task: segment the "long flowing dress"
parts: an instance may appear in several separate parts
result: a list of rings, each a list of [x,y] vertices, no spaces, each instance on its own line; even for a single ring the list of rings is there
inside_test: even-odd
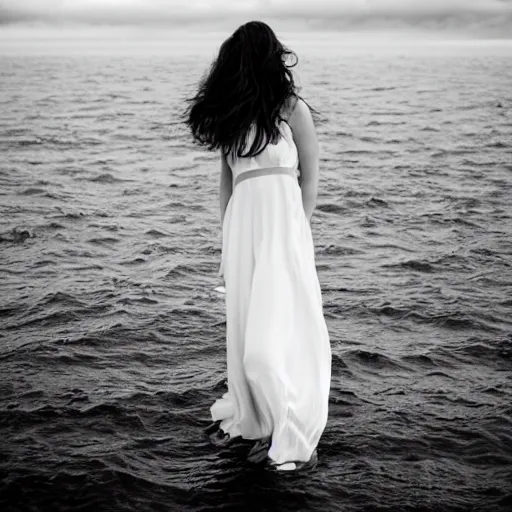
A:
[[[257,439],[272,438],[267,457],[277,464],[293,461],[309,461],[326,426],[331,376],[331,349],[329,335],[324,317],[321,290],[316,269],[312,232],[303,207],[300,185],[294,176],[283,174],[255,176],[242,181],[235,186],[227,206],[222,227],[222,249],[219,276],[224,276],[226,309],[227,381],[228,391],[211,406],[210,410],[213,421],[221,420],[219,428],[232,438]],[[284,120],[279,123],[281,136],[277,144],[269,144],[262,153],[254,157],[239,158],[228,155],[227,160],[233,174],[233,184],[239,175],[250,170],[274,167],[292,167],[298,170],[298,154],[290,126]],[[247,148],[251,143],[255,131],[251,129]]]

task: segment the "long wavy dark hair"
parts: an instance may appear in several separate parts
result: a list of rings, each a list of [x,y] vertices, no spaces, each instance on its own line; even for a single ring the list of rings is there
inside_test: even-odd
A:
[[[302,98],[298,93],[291,68],[297,65],[298,61],[297,55],[281,43],[268,25],[260,21],[251,21],[240,26],[221,46],[217,57],[212,63],[209,71],[202,77],[196,96],[184,100],[189,103],[182,117],[191,131],[195,142],[212,150],[222,149],[225,155],[232,153],[240,157],[256,156],[262,152],[269,143],[276,144],[280,134],[278,123],[284,120],[282,115],[295,99]],[[246,148],[247,136],[254,123],[256,135],[250,148]],[[289,57],[293,58],[295,62],[287,63]]]

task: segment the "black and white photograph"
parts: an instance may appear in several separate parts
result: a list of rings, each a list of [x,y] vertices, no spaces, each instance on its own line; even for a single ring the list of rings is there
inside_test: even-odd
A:
[[[512,512],[512,0],[0,0],[0,511],[15,512]]]

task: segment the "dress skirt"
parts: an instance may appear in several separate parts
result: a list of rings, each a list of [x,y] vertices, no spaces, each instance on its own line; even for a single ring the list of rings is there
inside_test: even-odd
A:
[[[219,275],[224,276],[226,315],[227,381],[228,391],[212,405],[210,409],[213,421],[221,420],[220,429],[232,437],[240,436],[245,439],[271,438],[268,457],[277,464],[293,461],[309,461],[326,426],[331,376],[331,350],[329,336],[323,313],[322,296],[315,264],[314,246],[311,229],[303,208],[301,190],[296,178],[290,175],[277,174],[252,177],[236,184],[226,209],[222,229],[222,251]]]

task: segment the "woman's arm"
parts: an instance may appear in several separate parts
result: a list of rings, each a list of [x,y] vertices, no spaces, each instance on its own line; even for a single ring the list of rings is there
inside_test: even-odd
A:
[[[232,172],[228,164],[225,156],[223,151],[221,149],[221,165],[220,188],[220,192],[219,197],[220,201],[221,227],[223,224],[226,209],[230,198],[232,194],[232,190],[233,180]]]
[[[308,221],[311,222],[311,217],[316,206],[316,202],[318,193],[319,169],[319,154],[316,130],[309,107],[303,100],[298,99],[289,117],[288,122],[292,130],[294,140],[298,150],[303,207]]]

